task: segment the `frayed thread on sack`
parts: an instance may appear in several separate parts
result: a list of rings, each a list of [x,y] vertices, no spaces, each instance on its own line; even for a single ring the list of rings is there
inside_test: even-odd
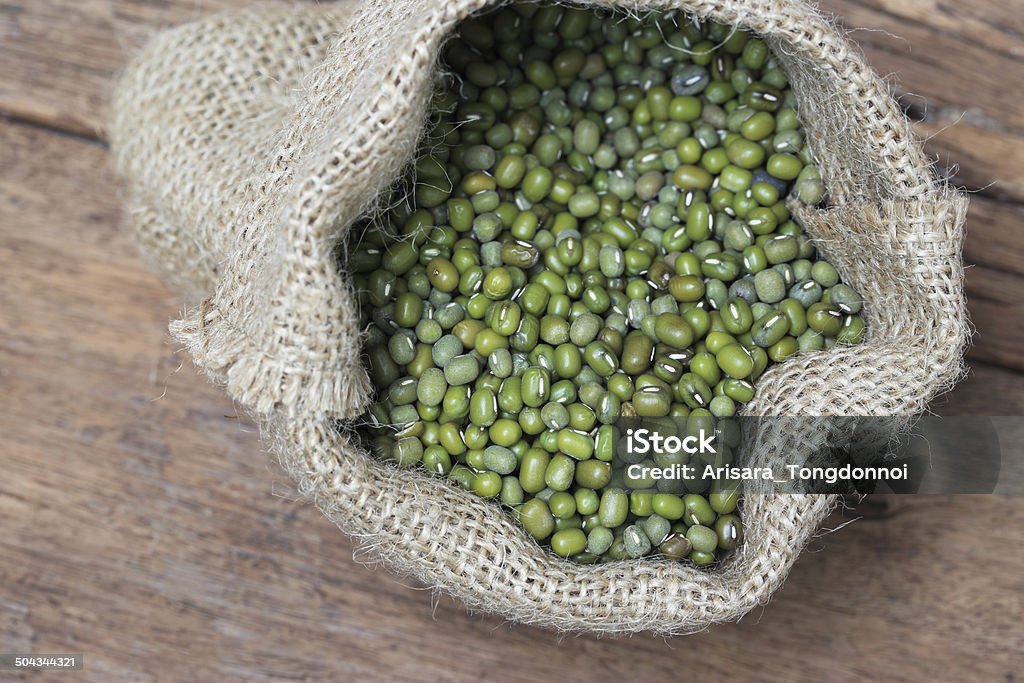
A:
[[[347,366],[337,367],[288,363],[258,350],[249,338],[231,325],[209,298],[194,310],[185,312],[182,317],[169,325],[170,334],[184,346],[194,360],[213,381],[225,387],[226,391],[256,416],[265,416],[278,411],[290,419],[300,415],[319,415],[326,419],[343,419],[356,417],[372,399],[372,388],[365,372],[358,367]],[[358,348],[358,339],[348,342]]]

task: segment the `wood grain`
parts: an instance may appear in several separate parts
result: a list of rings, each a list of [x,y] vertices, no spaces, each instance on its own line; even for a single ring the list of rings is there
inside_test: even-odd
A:
[[[821,0],[821,8],[838,16],[841,25],[851,30],[851,36],[863,49],[873,67],[883,76],[891,75],[898,90],[916,95],[921,108],[933,112],[949,107],[958,112],[971,111],[990,123],[991,127],[1024,134],[1024,114],[1019,105],[1018,92],[1024,84],[1024,22],[1018,6],[993,0],[958,2],[951,0]],[[965,98],[959,84],[970,85],[969,98]]]
[[[1024,89],[1024,76],[1020,12],[998,0],[955,3],[944,0],[824,0],[822,10],[837,15],[843,26],[854,30],[851,36],[862,45],[870,63],[891,81],[910,106],[927,119],[917,126],[937,164],[965,187],[1024,202],[1024,112],[1016,95]],[[102,138],[109,115],[107,105],[112,79],[125,60],[157,28],[191,20],[217,10],[246,5],[246,0],[7,0],[0,8],[0,110],[18,118]]]
[[[968,353],[969,359],[985,361],[1018,371],[1024,371],[1024,359],[1021,355],[1021,343],[1024,338],[1024,305],[1021,301],[1021,275],[978,266],[967,270],[966,274],[969,310],[971,321],[976,330],[972,347]]]
[[[953,391],[937,398],[932,403],[929,409],[938,415],[989,416],[997,415],[1006,416],[1024,416],[1024,375],[981,361],[975,360],[968,357],[967,376]]]
[[[0,3],[0,110],[14,117],[93,137],[102,136],[109,116],[108,103],[114,76],[124,63],[126,56],[143,44],[147,36],[159,28],[195,19],[214,11],[247,4],[236,0],[114,0],[16,0]]]
[[[1019,203],[1024,201],[1024,136],[1012,134],[973,124],[966,118],[956,116],[938,122],[924,121],[915,123],[915,131],[927,140],[925,147],[939,173],[952,180],[956,185],[961,186],[976,194]]]
[[[830,519],[828,529],[864,519],[816,539],[769,607],[739,622],[684,639],[565,637],[466,613],[461,605],[361,563],[350,541],[299,499],[285,476],[263,456],[254,430],[222,395],[177,356],[164,327],[180,304],[148,271],[117,227],[119,200],[104,145],[81,138],[101,132],[111,77],[121,65],[125,49],[158,25],[182,21],[242,0],[9,0],[0,6],[0,113],[71,134],[0,120],[0,531],[0,652],[84,652],[87,670],[78,675],[22,676],[16,680],[201,681],[393,680],[398,681],[678,680],[698,675],[708,680],[1019,680],[1024,674],[1024,581],[1021,577],[1024,499],[1005,497],[875,497]],[[942,69],[933,61],[987,38],[996,57],[975,67],[1007,70],[1019,51],[1020,13],[993,1],[947,6],[939,0],[829,2],[849,25],[871,25],[914,38],[912,53],[884,41],[867,41],[868,56],[884,71],[899,70],[906,89],[926,95],[930,108],[977,109],[985,116],[969,124],[993,136],[965,132],[948,150],[961,178],[979,187],[997,179],[1007,191],[988,191],[972,203],[966,253],[971,313],[979,331],[967,380],[932,405],[938,414],[1024,414],[1019,301],[1024,301],[1023,206],[1001,200],[1020,197],[1022,165],[1000,152],[1020,131],[1021,89],[1011,96],[986,74],[975,90],[972,68]],[[923,53],[934,62],[907,63]],[[961,59],[987,59],[976,50]]]
[[[871,65],[889,81],[913,115],[922,119],[915,128],[927,140],[926,150],[935,157],[939,168],[948,168],[952,177],[967,188],[1018,201],[1024,200],[1024,112],[1018,96],[1024,86],[1024,22],[1018,6],[993,0],[958,2],[946,0],[822,0],[821,9],[834,15],[863,49]]]
[[[984,266],[1024,276],[1024,261],[1021,257],[1024,247],[1024,205],[993,200],[985,197],[973,196],[970,204],[967,235],[964,252],[964,259],[967,264]]]
[[[769,661],[774,675],[793,681],[851,680],[882,671],[889,681],[941,680],[955,673],[997,681],[1024,672],[1019,616],[1024,583],[1016,569],[1024,558],[1018,532],[1024,520],[1023,501],[990,497],[889,500],[881,513],[815,541],[769,609],[689,639],[562,639],[539,629],[505,626],[498,618],[468,616],[459,605],[356,562],[350,541],[297,499],[286,478],[265,460],[251,426],[238,418],[221,393],[180,363],[166,339],[164,322],[176,309],[173,296],[146,271],[117,227],[118,211],[104,147],[22,125],[0,124],[0,146],[11,155],[0,171],[0,292],[0,378],[4,476],[0,481],[0,518],[10,521],[0,541],[0,651],[74,651],[86,653],[87,681],[230,680],[271,681],[369,678],[396,680],[548,680],[572,675],[589,680],[668,679],[683,671],[703,671],[711,678],[759,679]],[[1021,378],[987,366],[947,398],[948,407],[983,411],[995,376],[1020,405]],[[1004,523],[979,535],[975,521],[999,515]]]
[[[1024,300],[1020,297],[1024,289],[1024,244],[1024,205],[997,201],[976,195],[972,200],[968,221],[968,231],[963,258],[968,268],[966,272],[966,288],[971,319],[976,331],[968,356],[969,360],[996,364],[1019,371],[1024,371],[1024,358],[1019,351],[1024,340]]]

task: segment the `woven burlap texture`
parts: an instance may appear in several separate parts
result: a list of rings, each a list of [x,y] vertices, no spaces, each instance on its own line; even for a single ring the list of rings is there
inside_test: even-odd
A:
[[[567,631],[685,633],[739,617],[770,598],[835,501],[827,497],[748,494],[743,506],[747,542],[714,572],[654,559],[583,567],[554,557],[524,534],[499,507],[421,472],[396,470],[353,447],[336,425],[361,413],[370,398],[369,382],[359,359],[357,315],[349,283],[338,267],[338,246],[348,228],[402,172],[415,152],[442,44],[467,14],[496,4],[485,0],[371,0],[359,6],[278,5],[219,15],[157,35],[124,72],[115,97],[112,142],[126,190],[127,222],[154,267],[183,293],[190,305],[170,329],[204,371],[258,422],[269,449],[330,520],[358,541],[364,556],[460,598],[470,608]],[[857,50],[808,4],[784,0],[688,0],[657,2],[591,2],[639,11],[672,7],[755,31],[776,49],[796,89],[810,144],[823,170],[833,206],[825,210],[796,207],[801,221],[848,282],[863,292],[868,333],[865,345],[805,355],[772,369],[761,378],[749,414],[830,415],[914,414],[959,378],[969,330],[963,301],[961,251],[966,200],[934,178],[903,114]],[[794,449],[807,445],[791,434],[775,435]]]

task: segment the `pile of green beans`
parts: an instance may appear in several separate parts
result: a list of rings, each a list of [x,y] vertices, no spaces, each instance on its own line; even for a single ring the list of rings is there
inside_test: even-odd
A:
[[[635,19],[608,11],[519,3],[469,19],[445,49],[443,75],[414,172],[395,192],[395,204],[357,229],[346,259],[359,297],[369,372],[379,393],[363,422],[362,433],[373,452],[402,466],[418,465],[511,508],[526,531],[560,556],[590,563],[656,554],[705,566],[743,542],[737,486],[631,481],[614,457],[615,422],[620,416],[667,417],[698,423],[730,420],[754,395],[756,379],[771,365],[796,355],[862,340],[861,298],[816,251],[788,210],[786,199],[815,204],[825,199],[822,179],[804,139],[787,77],[763,41],[752,35],[669,11]]]

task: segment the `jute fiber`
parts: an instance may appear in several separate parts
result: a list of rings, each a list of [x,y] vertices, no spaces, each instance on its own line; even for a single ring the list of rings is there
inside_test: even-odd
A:
[[[130,228],[155,268],[183,293],[190,306],[169,327],[197,364],[258,422],[270,451],[334,524],[356,539],[366,556],[461,599],[469,608],[566,631],[684,633],[738,618],[769,599],[835,502],[834,498],[748,493],[742,506],[747,543],[712,572],[654,558],[584,567],[558,559],[532,541],[500,507],[419,471],[400,471],[355,448],[337,424],[360,414],[370,401],[370,384],[360,361],[356,306],[339,247],[346,231],[407,168],[417,146],[442,44],[466,15],[496,4],[487,0],[371,0],[360,6],[275,5],[211,18],[159,34],[123,74],[116,96],[112,140],[125,185]],[[904,115],[858,51],[810,6],[796,0],[605,0],[588,4],[641,10],[674,7],[761,33],[779,54],[798,94],[802,119],[830,192],[831,209],[795,208],[800,220],[847,281],[865,295],[865,345],[800,356],[765,373],[747,413],[770,415],[913,415],[958,379],[969,332],[962,291],[961,245],[967,201],[934,177]],[[821,445],[796,434],[766,435],[794,451]]]

